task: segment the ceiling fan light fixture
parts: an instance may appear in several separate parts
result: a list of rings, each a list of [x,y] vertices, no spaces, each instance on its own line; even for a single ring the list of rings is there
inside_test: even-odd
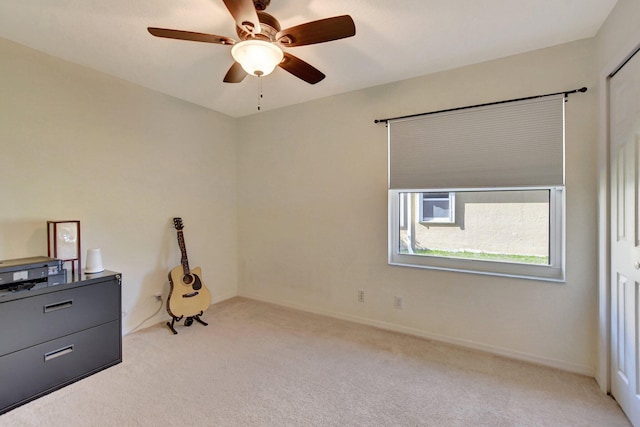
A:
[[[252,39],[239,42],[234,45],[231,50],[232,57],[238,62],[247,73],[256,76],[264,76],[270,74],[282,60],[284,56],[283,51],[276,45],[270,42],[261,40]]]

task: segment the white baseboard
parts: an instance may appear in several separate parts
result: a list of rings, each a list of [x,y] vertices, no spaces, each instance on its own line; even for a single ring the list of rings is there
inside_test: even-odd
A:
[[[418,329],[339,312],[320,309],[288,301],[277,300],[250,293],[241,293],[239,296],[312,313],[376,327],[382,329],[402,333],[466,348],[485,352],[496,355],[557,369],[590,377],[594,377],[594,371],[593,367],[578,365],[559,360],[539,356],[500,347],[463,339],[441,335]]]
[[[231,293],[216,297],[217,298],[212,298],[212,300],[211,305],[222,302],[235,297],[238,296],[235,292],[233,293]]]

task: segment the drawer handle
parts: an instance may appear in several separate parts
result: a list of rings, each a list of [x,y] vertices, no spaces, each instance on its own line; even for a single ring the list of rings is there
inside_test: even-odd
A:
[[[44,361],[47,362],[62,356],[72,353],[74,349],[74,344],[67,346],[44,354]]]
[[[73,303],[73,299],[69,300],[46,305],[44,307],[44,313],[48,313],[63,309],[69,308],[72,307]]]

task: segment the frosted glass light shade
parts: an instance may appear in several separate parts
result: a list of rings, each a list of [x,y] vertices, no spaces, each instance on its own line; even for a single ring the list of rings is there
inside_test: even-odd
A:
[[[264,76],[270,74],[274,69],[282,60],[284,55],[282,50],[276,45],[270,42],[259,40],[246,40],[235,44],[231,49],[231,53],[235,61],[241,64],[242,68],[249,74],[256,76]]]

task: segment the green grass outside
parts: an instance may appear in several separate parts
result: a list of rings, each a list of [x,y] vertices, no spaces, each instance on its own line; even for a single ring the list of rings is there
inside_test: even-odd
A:
[[[534,256],[510,254],[502,254],[478,252],[466,251],[450,251],[426,249],[417,249],[414,251],[416,254],[443,257],[456,258],[464,258],[480,260],[499,261],[511,262],[528,264],[545,265],[549,265],[548,257],[544,256]]]

